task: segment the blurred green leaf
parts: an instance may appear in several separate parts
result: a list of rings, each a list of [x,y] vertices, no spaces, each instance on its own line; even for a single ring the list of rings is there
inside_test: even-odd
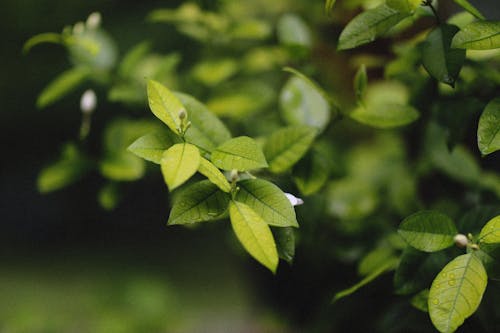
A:
[[[109,182],[100,189],[98,193],[98,201],[102,208],[109,211],[115,209],[121,199],[121,195],[118,184],[114,182]]]
[[[192,67],[191,72],[194,78],[205,85],[210,87],[218,85],[222,82],[227,80],[236,73],[239,69],[238,64],[235,60],[228,58],[219,58],[221,59],[207,60],[203,61],[196,64]]]
[[[236,23],[229,31],[229,35],[232,39],[241,40],[263,40],[268,38],[272,34],[272,29],[269,22],[262,20],[250,19],[246,19]]]
[[[200,164],[198,168],[198,171],[205,176],[215,185],[225,192],[230,192],[231,187],[223,173],[209,161],[202,157],[200,160]]]
[[[483,155],[487,155],[500,149],[500,97],[498,97],[489,102],[480,117],[478,126],[477,135],[478,145],[479,149]]]
[[[252,209],[269,225],[280,227],[286,227],[290,226],[294,227],[298,227],[298,225],[295,212],[290,202],[285,195],[282,190],[272,183],[262,179],[248,179],[238,182],[239,189],[234,198],[234,199],[247,205]]]
[[[451,48],[463,48],[471,50],[484,50],[500,48],[500,21],[477,21],[469,24],[462,28],[453,38],[451,44]]]
[[[377,194],[372,187],[368,187],[365,182],[355,178],[344,178],[344,179],[332,181],[328,186],[327,191],[327,197],[328,203],[327,212],[331,215],[339,218],[348,220],[357,219],[361,219],[369,215],[374,211],[378,204],[378,199]]]
[[[62,34],[54,33],[42,33],[34,36],[27,40],[23,46],[23,53],[27,53],[35,46],[39,44],[44,43],[63,44],[63,39],[61,35]]]
[[[325,0],[325,11],[328,15],[331,12],[336,2],[336,0]]]
[[[500,216],[496,216],[485,224],[479,235],[479,239],[480,243],[489,244],[500,243]]]
[[[174,133],[179,134],[181,126],[181,121],[178,114],[182,111],[187,112],[181,102],[172,92],[157,81],[149,80],[147,87],[149,106],[154,115],[167,125]]]
[[[292,227],[284,227],[282,228],[273,228],[272,230],[276,243],[278,253],[279,257],[286,261],[290,264],[292,264],[295,253],[295,236],[294,231]]]
[[[454,242],[454,236],[458,233],[452,220],[447,216],[436,211],[420,211],[405,218],[400,225],[398,231],[401,236],[412,246],[417,249],[426,252],[433,252],[441,250],[451,246]]]
[[[275,273],[277,268],[279,259],[274,238],[269,227],[263,219],[253,210],[247,205],[237,201],[231,200],[229,206],[229,213],[232,226],[235,233],[238,239],[248,253],[259,262],[270,270]]]
[[[429,314],[433,324],[441,332],[454,332],[457,328],[463,324],[464,320],[470,316],[475,312],[479,305],[487,284],[487,274],[480,260],[472,253],[468,253],[457,257],[445,266],[432,283],[429,294],[428,303]]]
[[[220,219],[228,207],[230,199],[229,195],[223,192],[214,184],[207,180],[203,180],[186,186],[176,197],[169,216],[168,225],[185,224],[189,224]]]
[[[145,41],[138,44],[133,47],[124,55],[122,60],[119,65],[118,71],[121,76],[126,77],[130,76],[136,67],[142,60],[151,50],[151,43],[146,41]]]
[[[317,132],[316,129],[305,126],[295,126],[281,129],[273,133],[267,140],[264,147],[264,153],[269,163],[269,168],[272,173],[282,173],[290,168],[303,157],[310,147],[313,142]]]
[[[455,4],[456,3],[468,12],[473,15],[477,18],[483,20],[486,18],[468,1],[466,0],[454,0]]]
[[[242,136],[228,140],[214,150],[211,156],[211,160],[214,165],[221,169],[229,171],[235,169],[239,171],[244,171],[263,168],[268,166],[266,159],[262,151],[253,138]]]
[[[388,31],[395,25],[410,14],[402,12],[392,8],[385,4],[366,11],[360,14],[350,21],[340,34],[338,45],[338,50],[342,50],[351,49],[364,44],[371,42]]]
[[[429,289],[424,289],[411,298],[411,303],[412,305],[419,310],[423,312],[428,312],[428,305]]]
[[[368,80],[366,69],[366,66],[363,64],[358,70],[355,75],[354,80],[354,90],[356,94],[356,97],[358,101],[362,101],[367,88]]]
[[[143,160],[124,150],[122,151],[116,151],[108,152],[104,158],[100,161],[99,168],[100,171],[103,176],[111,180],[120,181],[133,181],[139,179],[144,175],[145,169],[145,164]]]
[[[393,261],[396,257],[393,249],[385,244],[377,247],[371,251],[366,254],[361,260],[358,265],[358,274],[361,276],[365,276],[377,270],[382,266],[388,261]]]
[[[60,157],[58,161],[42,169],[37,178],[37,182],[38,190],[42,193],[48,193],[65,187],[79,180],[83,175],[89,171],[92,166],[92,164],[88,158],[80,152],[76,145],[71,143],[69,143],[64,145]]]
[[[64,40],[69,52],[72,62],[77,66],[84,66],[101,71],[102,70],[107,71],[114,67],[118,56],[118,51],[114,41],[103,29],[85,29],[80,33],[74,33],[69,37]]]
[[[480,245],[480,249],[473,253],[480,259],[484,266],[487,272],[489,279],[497,281],[500,281],[500,243],[484,243]]]
[[[163,152],[173,145],[180,142],[181,140],[171,132],[164,131],[155,133],[147,134],[139,138],[130,145],[127,149],[131,152],[140,157],[144,159],[155,163],[160,165]]]
[[[201,157],[197,147],[188,143],[180,143],[174,145],[163,153],[161,161],[161,170],[165,181],[170,191],[172,191],[185,182],[195,174],[199,167]]]
[[[75,89],[88,78],[90,73],[88,69],[80,67],[76,67],[62,73],[57,77],[47,86],[43,90],[38,97],[36,103],[38,108],[44,108],[52,104],[66,95]]]
[[[293,172],[292,172],[294,181],[302,194],[307,196],[317,192],[327,183],[333,164],[333,157],[326,146],[315,145],[294,167]]]
[[[422,0],[387,0],[386,2],[387,6],[388,6],[403,13],[412,13],[422,4]]]
[[[283,15],[279,20],[277,24],[277,31],[278,39],[281,44],[293,47],[298,47],[308,49],[311,47],[312,43],[311,31],[305,22],[297,15],[288,13]]]
[[[461,69],[465,58],[465,50],[461,49],[450,48],[451,41],[453,37],[459,30],[456,26],[448,25],[440,25],[439,27],[433,30],[422,44],[422,62],[424,67],[429,73],[433,77],[439,81],[448,84],[453,87]]]

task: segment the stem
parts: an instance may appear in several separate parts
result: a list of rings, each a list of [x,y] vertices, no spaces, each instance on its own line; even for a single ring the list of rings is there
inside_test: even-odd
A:
[[[422,5],[424,6],[428,6],[430,8],[434,15],[436,19],[437,24],[440,25],[440,19],[438,14],[437,11],[432,4],[432,0],[423,0]]]

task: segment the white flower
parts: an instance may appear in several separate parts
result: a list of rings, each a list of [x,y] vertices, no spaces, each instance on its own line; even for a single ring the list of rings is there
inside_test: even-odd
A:
[[[288,193],[285,193],[285,194],[287,198],[293,206],[301,205],[305,202],[300,198],[296,197],[292,194]]]
[[[93,30],[93,29],[97,29],[100,25],[101,21],[101,14],[98,12],[92,12],[88,17],[86,23],[87,28]]]
[[[461,248],[465,248],[466,247],[468,243],[468,237],[462,234],[458,234],[454,236],[454,241],[457,246]]]
[[[80,102],[80,106],[81,110],[84,114],[88,114],[92,113],[95,109],[97,104],[97,98],[95,93],[93,90],[89,89],[84,92],[81,98]]]

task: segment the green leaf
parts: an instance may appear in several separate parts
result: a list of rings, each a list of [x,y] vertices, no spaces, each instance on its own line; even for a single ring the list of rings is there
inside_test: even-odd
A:
[[[350,21],[341,33],[339,39],[338,50],[344,50],[353,48],[373,41],[378,37],[385,33],[410,14],[402,12],[392,8],[385,4],[382,5],[366,11],[360,14]]]
[[[454,0],[455,4],[456,3],[468,12],[473,15],[477,18],[483,20],[486,18],[471,4],[466,0]]]
[[[327,99],[324,98],[320,91],[315,88],[315,86],[297,76],[290,78],[281,91],[280,97],[281,115],[288,124],[293,125],[305,125],[316,128],[321,131],[326,127],[330,119],[330,107]]]
[[[229,213],[232,226],[235,233],[240,242],[248,253],[260,263],[275,273],[277,268],[279,259],[275,242],[269,226],[266,223],[259,215],[246,204],[231,200],[229,206]]]
[[[75,67],[62,73],[51,82],[49,84],[40,94],[37,99],[36,103],[38,108],[44,108],[52,104],[69,93],[70,92],[75,89],[88,77],[89,73],[87,69],[79,67]]]
[[[139,64],[146,56],[149,52],[151,48],[151,43],[146,41],[140,43],[136,45],[123,56],[123,60],[120,62],[118,70],[121,76],[126,77],[130,76],[134,71]]]
[[[235,169],[239,171],[245,171],[255,169],[264,168],[268,166],[264,154],[254,139],[244,136],[240,136],[229,140],[216,148],[212,153],[211,160],[214,165],[221,169],[229,171]]]
[[[99,170],[103,176],[109,179],[117,181],[133,181],[141,178],[145,172],[145,162],[136,156],[126,151],[115,151],[111,152],[108,152],[103,160],[99,163]]]
[[[464,62],[465,58],[465,50],[462,49],[450,48],[451,41],[453,37],[459,29],[455,26],[444,24],[433,30],[422,44],[422,62],[424,67],[430,75],[439,81],[448,84],[453,87]]]
[[[214,184],[207,180],[203,180],[186,186],[176,197],[168,219],[168,225],[185,224],[189,224],[220,219],[227,209],[229,204],[230,199],[229,195],[223,192]]]
[[[89,171],[92,165],[88,159],[82,154],[74,144],[67,144],[62,148],[61,156],[58,161],[42,169],[39,174],[37,180],[37,184],[38,190],[42,193],[48,193],[65,187],[79,180],[85,173]]]
[[[158,82],[153,80],[149,80],[147,86],[148,99],[150,108],[154,115],[167,125],[174,133],[179,134],[181,126],[181,121],[178,114],[182,111],[187,112],[180,100],[168,89]]]
[[[429,289],[424,289],[411,298],[411,303],[412,305],[419,310],[423,312],[428,312],[428,305]]]
[[[405,218],[399,227],[398,232],[405,240],[408,243],[415,248],[425,252],[433,252],[441,250],[453,245],[454,241],[454,237],[457,233],[456,227],[451,219],[447,216],[436,211],[420,211]]]
[[[457,257],[444,267],[434,280],[430,289],[428,301],[429,314],[432,322],[437,329],[441,332],[453,332],[470,316],[475,312],[480,303],[487,284],[487,274],[480,260],[472,253],[468,253]]]
[[[291,226],[298,227],[298,225],[293,207],[285,195],[277,186],[270,182],[262,179],[249,179],[238,182],[239,190],[235,196],[235,200],[244,203],[254,210],[266,223],[273,226],[284,227]]]
[[[233,59],[227,58],[221,58],[223,59],[218,59],[203,61],[198,63],[193,67],[191,72],[194,78],[205,85],[210,87],[215,86],[227,80],[232,76],[239,70],[237,61]]]
[[[276,244],[279,257],[284,260],[291,264],[295,255],[295,236],[294,231],[292,227],[286,227],[282,228],[274,228],[272,231],[276,241]]]
[[[313,142],[317,132],[314,128],[303,126],[295,127],[288,127],[274,132],[268,139],[264,147],[264,153],[269,163],[269,168],[272,173],[282,173],[290,168],[303,157],[310,147]]]
[[[98,195],[98,201],[102,208],[109,211],[113,210],[118,204],[121,198],[121,193],[119,189],[118,184],[114,182],[109,182],[99,190]]]
[[[161,168],[164,179],[170,191],[171,191],[181,185],[195,174],[199,167],[201,157],[198,149],[196,146],[186,143],[181,144],[176,144],[164,152],[161,161]]]
[[[327,183],[332,167],[333,163],[332,161],[333,157],[326,147],[320,146],[313,146],[313,148],[295,165],[292,173],[294,181],[302,194],[307,196],[317,192]]]
[[[481,244],[489,244],[500,243],[500,216],[497,216],[492,219],[486,223],[486,224],[481,231],[479,235],[479,240]]]
[[[500,21],[475,21],[462,28],[453,38],[451,45],[452,48],[463,48],[473,50],[484,50],[500,48]]]
[[[422,252],[417,250],[412,247],[407,247],[402,254],[398,268],[396,270],[394,277],[394,288],[396,294],[405,295],[414,293],[430,285],[432,281],[437,274],[448,261],[448,257],[443,252],[429,253]]]
[[[500,281],[500,243],[481,243],[479,250],[475,251],[475,255],[481,260],[487,272],[488,278],[496,281]]]
[[[388,6],[394,9],[404,13],[412,13],[422,4],[422,0],[387,0],[386,3]]]
[[[23,53],[26,53],[30,51],[32,47],[33,47],[39,44],[44,43],[63,44],[63,39],[60,33],[43,33],[34,36],[27,40],[23,46]]]
[[[165,132],[147,134],[139,138],[130,145],[127,149],[133,153],[137,156],[160,165],[162,157],[164,151],[176,143],[180,143],[180,139],[171,132]]]
[[[186,109],[189,116],[188,120],[191,122],[191,125],[185,134],[186,141],[195,145],[205,151],[210,152],[218,146],[231,138],[231,135],[224,123],[203,104],[191,96],[186,94],[179,93],[175,93]]]
[[[354,90],[356,94],[356,97],[358,101],[362,101],[367,87],[368,79],[366,70],[366,66],[364,64],[360,66],[360,67],[356,73],[354,79]]]
[[[478,145],[479,149],[483,155],[487,155],[500,149],[500,97],[497,97],[488,103],[488,104],[481,115],[479,121],[477,133],[477,137]]]
[[[361,260],[358,265],[358,274],[362,276],[368,275],[382,266],[388,261],[396,258],[394,252],[392,248],[386,244],[382,245],[384,246],[379,246],[366,254]]]
[[[201,157],[199,166],[198,171],[205,176],[215,185],[225,192],[231,192],[231,186],[222,172],[209,161]]]
[[[311,32],[309,28],[303,20],[299,16],[292,14],[284,14],[279,20],[277,24],[277,35],[279,40],[281,44],[291,46],[298,46],[304,48],[310,48],[312,44]]]
[[[335,4],[336,0],[325,0],[325,11],[328,15],[331,12]]]
[[[381,275],[395,268],[397,264],[397,259],[393,260],[390,260],[373,272],[365,277],[360,281],[354,285],[335,294],[332,300],[332,304],[340,299],[350,295],[371,282]]]

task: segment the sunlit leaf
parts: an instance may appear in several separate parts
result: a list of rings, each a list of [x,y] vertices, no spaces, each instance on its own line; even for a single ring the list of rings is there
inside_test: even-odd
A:
[[[350,49],[373,41],[378,37],[384,34],[399,22],[410,14],[402,12],[392,8],[385,4],[366,11],[360,14],[350,21],[341,33],[339,38],[338,49],[343,50]]]
[[[483,155],[487,155],[500,149],[500,97],[498,97],[489,102],[480,117],[478,126],[477,135],[478,145],[479,149]]]
[[[462,28],[453,38],[451,45],[452,48],[463,48],[473,50],[483,50],[500,48],[500,21],[475,21]]]
[[[36,103],[38,108],[43,108],[47,106],[52,104],[72,91],[78,87],[82,83],[86,80],[89,75],[89,71],[84,68],[76,67],[66,71],[61,74],[52,81],[40,94],[37,99]]]
[[[262,168],[264,168],[268,166],[266,159],[262,151],[254,139],[244,136],[240,136],[229,140],[216,148],[212,153],[211,160],[214,165],[221,169],[229,171],[235,169],[240,171],[244,171]]]
[[[479,19],[483,20],[486,18],[467,0],[454,0],[455,4],[456,3],[468,12],[473,15]]]
[[[281,228],[275,228],[271,230],[275,238],[278,254],[280,258],[286,261],[291,264],[295,255],[295,238],[294,231],[292,227],[285,227]]]
[[[181,185],[195,174],[199,167],[201,157],[198,149],[196,146],[186,143],[174,145],[164,152],[161,161],[161,168],[165,182],[170,190],[171,191]]]
[[[141,137],[132,143],[127,149],[131,152],[140,157],[144,159],[155,163],[160,164],[162,156],[164,151],[176,143],[180,143],[180,139],[171,132],[164,131],[155,133],[147,134]]]
[[[454,241],[454,237],[457,233],[456,227],[451,219],[447,216],[436,211],[422,211],[411,215],[403,220],[398,229],[399,234],[413,247],[422,251],[429,252],[433,252],[441,250],[453,245]]]
[[[158,82],[150,80],[147,86],[148,99],[150,108],[154,115],[167,125],[173,132],[179,134],[181,126],[181,121],[179,117],[179,114],[182,110],[187,112],[185,108],[177,97],[168,89]]]
[[[500,216],[496,216],[496,217],[487,222],[486,224],[481,231],[479,235],[479,239],[481,243],[488,244],[500,243]]]
[[[453,87],[460,71],[465,58],[465,50],[462,49],[450,48],[451,41],[453,37],[459,29],[455,26],[449,25],[440,25],[439,27],[433,30],[422,44],[422,62],[424,67],[429,73],[433,77],[439,81],[448,84]]]
[[[228,208],[230,198],[229,195],[223,192],[215,185],[207,180],[194,183],[187,186],[175,197],[175,201],[171,210],[168,221],[168,225],[185,224],[189,224],[207,221],[211,221],[219,219]]]
[[[290,202],[285,195],[284,192],[271,182],[261,179],[249,179],[238,182],[239,190],[235,196],[235,200],[244,203],[254,210],[266,223],[273,226],[284,227],[291,226],[298,227],[298,225],[295,212]]]
[[[273,133],[268,139],[264,147],[264,153],[269,163],[270,172],[279,173],[284,172],[293,166],[297,161],[301,159],[310,147],[316,135],[316,129],[305,126],[299,127],[290,127],[279,130]]]
[[[277,268],[279,259],[274,238],[268,225],[259,215],[246,204],[232,200],[229,205],[229,213],[232,226],[235,233],[238,239],[248,253],[260,263],[275,273]]]
[[[487,284],[487,274],[481,262],[474,253],[469,253],[457,257],[444,267],[434,280],[430,289],[428,301],[429,314],[432,322],[437,329],[441,332],[454,332],[457,328],[463,324],[464,320],[473,314],[476,310],[480,303]]]
[[[205,176],[215,185],[225,192],[230,192],[231,186],[222,172],[209,161],[201,157],[199,166],[198,171]]]

